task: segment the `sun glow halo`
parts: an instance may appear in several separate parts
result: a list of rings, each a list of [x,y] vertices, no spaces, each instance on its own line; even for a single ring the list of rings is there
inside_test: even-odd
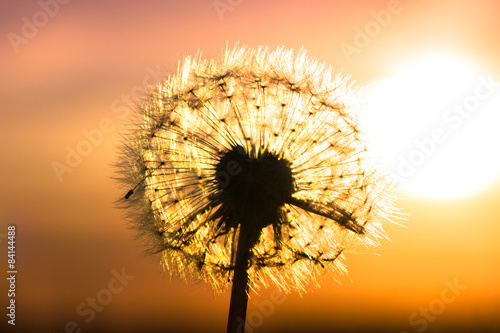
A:
[[[383,163],[399,182],[403,190],[414,195],[432,198],[448,199],[468,196],[485,188],[497,179],[500,172],[500,156],[492,150],[492,145],[500,142],[500,132],[497,128],[500,123],[500,80],[474,65],[472,61],[450,54],[433,54],[414,58],[397,67],[394,76],[374,82],[365,92],[366,109],[361,114],[360,120],[371,140],[373,147],[383,159]]]

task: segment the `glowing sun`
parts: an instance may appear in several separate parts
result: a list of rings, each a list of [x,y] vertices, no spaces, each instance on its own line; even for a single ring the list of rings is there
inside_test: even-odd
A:
[[[495,146],[500,143],[500,78],[483,71],[471,61],[449,54],[434,54],[417,57],[397,67],[394,76],[374,82],[365,90],[364,97],[367,105],[361,115],[360,120],[371,140],[373,148],[383,159],[383,163],[399,182],[403,190],[415,195],[433,198],[446,199],[468,196],[484,189],[498,178],[500,171],[500,157]]]

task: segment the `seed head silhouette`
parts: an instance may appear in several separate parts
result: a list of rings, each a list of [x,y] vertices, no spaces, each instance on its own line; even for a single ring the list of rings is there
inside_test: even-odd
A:
[[[334,271],[334,276],[347,272],[342,262],[346,253],[361,247],[379,246],[379,240],[386,237],[381,226],[396,215],[389,183],[370,158],[353,114],[358,106],[356,90],[345,76],[337,73],[332,68],[313,59],[303,50],[297,53],[281,48],[271,51],[266,48],[251,49],[239,46],[227,50],[217,60],[203,60],[201,55],[185,58],[176,75],[150,89],[139,106],[136,129],[124,137],[119,164],[119,181],[130,190],[121,202],[127,207],[132,224],[146,239],[151,252],[161,254],[161,262],[165,269],[186,279],[195,278],[209,282],[217,293],[223,291],[229,280],[233,282],[228,331],[235,331],[235,317],[240,316],[244,320],[249,289],[275,284],[284,291],[297,290],[302,291],[325,270]]]

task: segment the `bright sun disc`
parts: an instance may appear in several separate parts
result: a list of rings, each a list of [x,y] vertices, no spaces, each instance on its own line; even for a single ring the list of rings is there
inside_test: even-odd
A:
[[[370,138],[374,150],[381,156],[386,167],[399,182],[402,189],[412,194],[427,197],[444,199],[468,196],[485,188],[497,179],[500,173],[500,155],[491,147],[500,142],[500,79],[483,72],[470,62],[453,55],[424,55],[400,67],[396,75],[373,83],[365,92],[366,107],[360,116],[360,120]]]

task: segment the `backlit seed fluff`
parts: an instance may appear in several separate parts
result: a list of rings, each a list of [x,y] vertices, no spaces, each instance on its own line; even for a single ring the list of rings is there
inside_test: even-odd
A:
[[[251,254],[247,270],[251,287],[267,286],[273,283],[285,291],[296,289],[301,291],[323,271],[330,270],[337,274],[345,273],[344,255],[361,247],[375,247],[384,236],[382,224],[397,218],[388,182],[368,155],[354,115],[357,107],[356,93],[347,78],[335,72],[332,68],[313,59],[303,50],[297,53],[280,47],[274,51],[264,48],[235,47],[227,50],[217,60],[204,60],[201,55],[185,58],[176,75],[148,90],[139,107],[136,128],[126,135],[121,146],[118,166],[119,182],[129,191],[121,203],[127,207],[131,223],[145,238],[151,252],[160,254],[163,267],[170,272],[186,278],[198,278],[209,282],[218,293],[232,280],[237,243],[243,236],[250,246]]]

